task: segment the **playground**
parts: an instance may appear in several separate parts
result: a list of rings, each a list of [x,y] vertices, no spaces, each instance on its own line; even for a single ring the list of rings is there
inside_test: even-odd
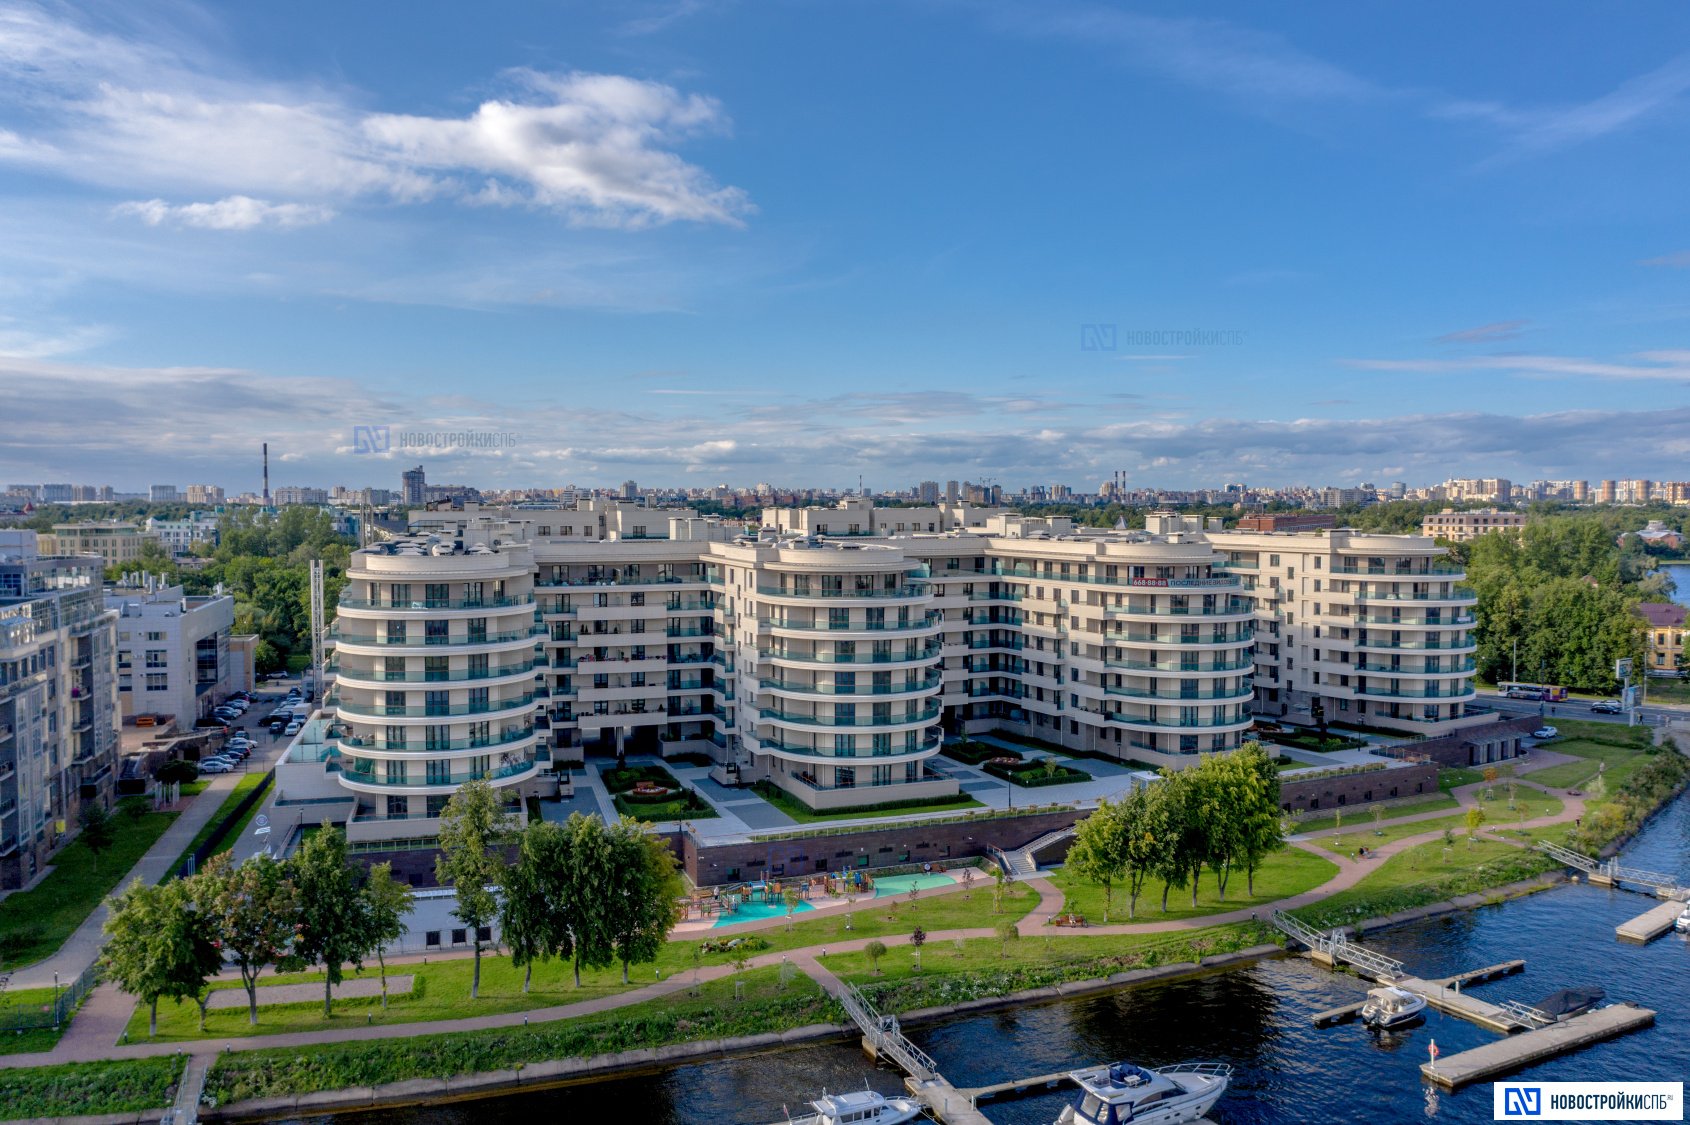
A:
[[[940,869],[876,876],[866,870],[825,873],[794,879],[768,879],[694,890],[683,902],[683,918],[675,930],[678,937],[720,927],[757,923],[820,910],[843,909],[862,899],[904,896],[965,881],[964,870],[979,878],[972,865],[949,871]]]

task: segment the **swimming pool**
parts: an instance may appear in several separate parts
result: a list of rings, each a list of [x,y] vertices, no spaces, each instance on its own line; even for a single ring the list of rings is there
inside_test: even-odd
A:
[[[875,889],[876,897],[889,897],[894,895],[907,894],[913,886],[923,890],[951,885],[957,881],[948,874],[935,872],[888,876],[875,879]]]
[[[735,912],[721,914],[713,926],[720,926],[785,917],[787,908],[784,903],[766,903],[760,902],[743,902]],[[795,913],[800,914],[815,909],[807,902],[800,901],[797,905]]]

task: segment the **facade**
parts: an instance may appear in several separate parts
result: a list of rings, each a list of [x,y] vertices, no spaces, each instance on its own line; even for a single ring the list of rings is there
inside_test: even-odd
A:
[[[55,524],[53,532],[41,537],[42,554],[68,556],[99,555],[107,567],[121,567],[138,560],[146,543],[157,541],[154,536],[139,526],[121,521],[87,521]]]
[[[214,512],[198,512],[180,520],[169,520],[149,517],[146,524],[146,531],[154,536],[165,549],[173,555],[185,555],[191,553],[195,545],[201,543],[216,543],[218,538],[218,519]]]
[[[1429,515],[1423,519],[1422,534],[1428,537],[1445,539],[1454,542],[1465,542],[1494,531],[1517,531],[1525,526],[1526,518],[1524,513],[1491,509],[1464,511],[1446,509],[1442,512]]]
[[[1268,532],[1291,532],[1316,530],[1335,527],[1337,517],[1326,513],[1267,513],[1258,515],[1242,517],[1237,523],[1238,530]]]
[[[219,505],[225,503],[225,491],[222,486],[207,484],[189,484],[186,489],[186,499],[190,504],[203,505]]]
[[[423,535],[385,542],[353,552],[333,634],[335,687],[327,703],[333,707],[338,786],[356,797],[355,819],[369,833],[423,837],[434,834],[444,801],[466,780],[485,777],[499,789],[511,789],[538,773],[542,733],[535,720],[543,701],[536,689],[534,563],[527,544],[500,542],[486,525],[453,536]]]
[[[1636,608],[1646,634],[1647,672],[1651,675],[1675,676],[1680,674],[1679,663],[1685,650],[1686,608],[1670,603],[1641,603]]]
[[[1210,532],[1207,540],[1225,556],[1216,572],[1241,575],[1256,610],[1255,713],[1310,723],[1318,700],[1328,722],[1357,724],[1431,736],[1476,722],[1493,721],[1492,714],[1474,711],[1474,595],[1455,586],[1466,576],[1430,538],[1333,531],[1322,533],[1276,534],[1229,531]]]
[[[419,465],[414,469],[402,471],[401,502],[408,507],[422,507],[426,501],[426,479],[423,466]]]
[[[105,609],[101,599],[102,561],[97,558],[40,556],[29,547],[0,546],[0,889],[16,889],[35,879],[74,826],[85,802],[110,803],[115,784],[119,727],[115,667],[115,614]]]
[[[235,681],[229,647],[234,617],[234,597],[227,595],[186,597],[181,586],[163,586],[142,575],[142,586],[114,586],[105,591],[105,606],[117,613],[117,676],[121,711],[125,718],[140,714],[166,714],[176,716],[180,727],[189,728],[241,685]]]

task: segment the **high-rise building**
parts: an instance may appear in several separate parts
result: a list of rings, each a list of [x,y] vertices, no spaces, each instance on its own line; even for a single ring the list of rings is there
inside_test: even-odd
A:
[[[419,465],[416,468],[402,472],[402,504],[408,507],[422,507],[426,502],[426,480],[423,466]]]
[[[1424,516],[1422,523],[1422,534],[1430,538],[1440,538],[1455,542],[1465,542],[1487,533],[1498,531],[1517,531],[1525,526],[1526,517],[1522,512],[1491,509],[1458,511],[1446,508],[1442,512]]]
[[[925,504],[937,504],[939,499],[939,483],[934,481],[922,481],[917,485],[916,496],[918,502]]]
[[[945,499],[946,503],[953,504],[959,502],[961,498],[959,483],[954,480],[946,481],[945,494]]]
[[[186,490],[187,501],[192,504],[211,505],[222,504],[225,500],[225,491],[221,486],[208,484],[189,484]]]
[[[1599,504],[1613,504],[1617,502],[1618,492],[1618,482],[1614,480],[1603,480],[1599,482],[1595,502]]]
[[[119,729],[114,643],[116,614],[103,608],[101,558],[44,556],[37,552],[34,532],[9,532],[0,537],[0,811],[0,888],[15,889],[35,878],[75,827],[82,807],[89,802],[110,806],[114,789]]]
[[[154,503],[177,502],[180,498],[177,487],[172,484],[155,484],[150,486],[149,493],[149,500]]]

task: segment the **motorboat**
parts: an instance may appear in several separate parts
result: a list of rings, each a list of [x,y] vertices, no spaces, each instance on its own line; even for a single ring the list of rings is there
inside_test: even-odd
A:
[[[1057,1120],[1057,1125],[1167,1125],[1200,1120],[1223,1094],[1231,1077],[1231,1066],[1221,1063],[1184,1063],[1149,1069],[1125,1062],[1069,1073],[1082,1092],[1076,1103],[1065,1108]]]
[[[1360,1013],[1361,1021],[1370,1027],[1388,1028],[1404,1024],[1418,1017],[1427,1005],[1425,998],[1413,992],[1393,986],[1386,986],[1370,990]]]
[[[914,1120],[922,1114],[922,1106],[916,1099],[900,1096],[887,1097],[871,1089],[837,1094],[826,1094],[808,1104],[814,1112],[797,1117],[790,1117],[780,1125],[897,1125]]]
[[[1586,986],[1558,990],[1545,997],[1534,1006],[1536,1010],[1558,1022],[1588,1011],[1605,998],[1605,991],[1599,987]]]
[[[1674,927],[1677,932],[1683,933],[1690,932],[1690,906],[1687,906],[1678,916],[1675,922]]]

